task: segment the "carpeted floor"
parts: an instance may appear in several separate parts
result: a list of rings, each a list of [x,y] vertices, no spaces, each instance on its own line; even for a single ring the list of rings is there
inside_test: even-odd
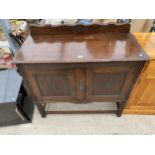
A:
[[[66,115],[59,114],[49,115],[48,114],[46,118],[41,118],[40,114],[39,114],[37,109],[35,107],[34,119],[33,117],[33,122],[29,124],[17,125],[18,126],[2,127],[0,129],[0,134],[15,134],[19,135],[24,134],[88,134],[92,135],[101,134],[133,134],[155,134],[155,116],[151,115],[124,115],[119,118],[118,116],[117,118],[115,114],[64,114]]]

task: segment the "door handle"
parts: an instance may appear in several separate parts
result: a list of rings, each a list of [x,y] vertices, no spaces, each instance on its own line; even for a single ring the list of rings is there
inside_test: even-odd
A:
[[[83,90],[84,87],[83,86],[79,86],[79,90]]]

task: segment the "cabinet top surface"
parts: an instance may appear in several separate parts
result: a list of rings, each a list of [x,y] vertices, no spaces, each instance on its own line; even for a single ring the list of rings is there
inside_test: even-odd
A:
[[[18,64],[19,63],[62,63],[91,62],[95,62],[130,61],[136,61],[147,60],[148,56],[140,46],[132,34],[128,33],[101,33],[97,34],[74,34],[52,35],[32,35],[34,36],[29,35],[23,45],[19,50],[15,58],[14,62]]]
[[[133,33],[133,34],[136,38],[139,43],[144,49],[148,55],[149,55],[151,59],[155,59],[155,33]]]

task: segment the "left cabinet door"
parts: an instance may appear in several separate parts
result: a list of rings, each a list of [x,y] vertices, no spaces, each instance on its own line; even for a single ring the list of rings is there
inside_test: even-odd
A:
[[[30,66],[25,65],[26,66],[23,66],[23,75],[26,80],[28,85],[32,92],[32,94],[36,100],[51,101],[67,101],[75,99],[75,89],[76,85],[75,84],[75,73],[74,69],[69,69],[61,67],[55,68],[53,66],[47,65],[37,65],[33,66],[29,65]]]

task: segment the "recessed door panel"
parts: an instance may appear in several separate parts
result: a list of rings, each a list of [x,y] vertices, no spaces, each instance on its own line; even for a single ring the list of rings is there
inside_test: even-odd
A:
[[[38,86],[40,90],[42,96],[46,97],[51,96],[70,96],[71,88],[70,82],[69,75],[66,75],[68,74],[61,72],[62,73],[55,72],[57,73],[52,72],[54,73],[50,73],[42,74],[44,73],[39,73],[35,75],[34,76],[36,80]]]
[[[43,71],[40,67],[40,70],[34,68],[32,69],[25,70],[26,73],[28,78],[27,79],[29,82],[29,84],[32,89],[33,93],[36,97],[36,98],[40,98],[40,100],[47,100],[52,101],[57,100],[59,101],[64,100],[75,99],[75,71],[71,69],[62,69],[64,68],[54,69],[49,67],[47,70],[43,69]]]
[[[128,92],[133,83],[134,75],[134,67],[131,66],[130,68],[125,66],[105,66],[107,67],[103,67],[88,69],[87,72],[87,86],[88,88],[87,93],[87,97],[88,99],[99,100],[105,100],[109,101],[114,100],[125,100],[128,95]]]
[[[95,73],[93,76],[93,77],[92,94],[95,95],[118,95],[120,94],[124,83],[127,75],[127,72],[119,72],[117,73]]]

